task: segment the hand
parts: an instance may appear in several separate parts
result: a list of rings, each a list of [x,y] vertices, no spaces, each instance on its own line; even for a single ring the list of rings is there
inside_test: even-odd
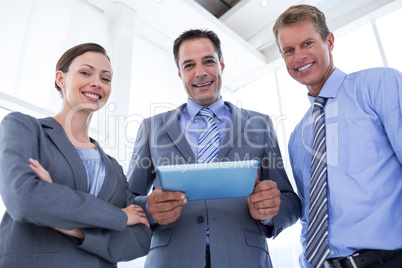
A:
[[[146,225],[149,229],[150,227],[150,225],[146,214],[140,206],[132,204],[125,208],[122,208],[123,212],[125,212],[128,218],[127,224],[125,225],[129,226],[141,223],[142,224]]]
[[[83,229],[73,229],[69,230],[58,228],[54,228],[55,230],[60,232],[68,236],[74,237],[80,239],[80,240],[84,240],[85,236],[85,233],[81,230]]]
[[[181,192],[166,191],[162,191],[161,188],[157,188],[149,195],[147,199],[148,203],[148,211],[156,222],[161,225],[166,225],[170,223],[175,222],[180,216],[184,206],[187,202],[185,194]]]
[[[41,179],[50,183],[54,183],[53,182],[47,170],[43,168],[39,162],[38,161],[31,158],[27,159],[29,160],[30,165],[29,165]]]
[[[251,215],[254,219],[264,221],[275,216],[279,212],[280,202],[281,204],[280,197],[281,194],[277,187],[276,182],[270,180],[258,181],[258,174],[256,180],[256,182],[252,194],[247,197],[247,201]]]

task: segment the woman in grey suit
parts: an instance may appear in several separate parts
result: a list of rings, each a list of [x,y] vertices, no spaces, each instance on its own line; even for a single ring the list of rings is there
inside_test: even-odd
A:
[[[146,215],[140,206],[134,205],[134,198],[129,189],[126,178],[121,167],[115,159],[105,154],[97,142],[88,136],[88,129],[93,114],[106,104],[111,91],[112,71],[110,61],[103,47],[93,43],[87,43],[73,47],[64,53],[57,64],[55,84],[64,99],[62,111],[53,117],[38,119],[19,113],[11,113],[4,118],[0,128],[0,192],[6,209],[0,228],[0,267],[116,267],[118,262],[143,256],[148,253],[151,233]]]

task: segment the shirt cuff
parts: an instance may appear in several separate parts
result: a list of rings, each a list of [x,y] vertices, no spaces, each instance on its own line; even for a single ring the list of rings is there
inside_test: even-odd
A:
[[[153,219],[148,210],[148,203],[146,200],[145,212],[147,216],[149,222],[151,226],[152,231],[158,223]]]
[[[264,231],[267,238],[268,236],[268,238],[272,237],[272,235],[274,227],[274,222],[272,218],[271,218],[264,221],[259,221],[260,225]]]

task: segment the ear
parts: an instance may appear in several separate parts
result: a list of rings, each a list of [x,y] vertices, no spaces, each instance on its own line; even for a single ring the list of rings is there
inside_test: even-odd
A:
[[[64,88],[64,74],[61,70],[57,70],[59,71],[56,71],[56,76],[55,81],[58,86],[63,90]]]
[[[332,51],[334,48],[334,35],[331,31],[328,35],[327,39],[329,51],[333,52]]]
[[[180,69],[178,69],[178,75],[180,78],[181,79],[182,79]]]
[[[223,57],[222,58],[220,62],[221,68],[222,73],[225,67],[225,65]]]

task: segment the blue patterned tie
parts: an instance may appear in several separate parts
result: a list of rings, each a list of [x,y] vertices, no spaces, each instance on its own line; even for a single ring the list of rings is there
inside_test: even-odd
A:
[[[220,144],[219,141],[219,135],[217,127],[213,119],[214,113],[208,108],[204,107],[199,111],[198,115],[202,117],[205,122],[202,132],[199,138],[198,145],[198,155],[197,157],[198,163],[208,163],[212,161],[218,153]],[[206,238],[206,242],[208,248],[209,245],[209,226],[207,223]]]
[[[317,97],[314,102],[313,110],[314,120],[314,135],[312,155],[311,168],[309,218],[306,251],[306,258],[311,265],[316,268],[321,268],[325,260],[329,253],[328,240],[328,222],[327,199],[327,184],[326,141],[324,107],[327,98]]]
[[[214,159],[217,154],[219,150],[219,135],[217,127],[213,119],[213,112],[208,108],[205,107],[200,110],[198,114],[202,117],[205,122],[202,132],[199,138],[198,145],[198,154],[197,159],[199,163],[206,163],[210,162]]]

